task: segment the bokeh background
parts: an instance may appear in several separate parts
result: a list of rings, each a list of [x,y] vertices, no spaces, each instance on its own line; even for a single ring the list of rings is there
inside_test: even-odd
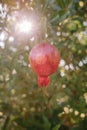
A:
[[[0,0],[0,130],[87,130],[87,1],[85,0]],[[37,81],[37,77],[30,67],[29,60],[29,54],[31,49],[37,44],[43,42],[48,42],[56,46],[60,52],[61,58],[60,64],[58,69],[56,73],[51,76],[51,81],[50,85],[46,88],[42,88],[38,87]]]

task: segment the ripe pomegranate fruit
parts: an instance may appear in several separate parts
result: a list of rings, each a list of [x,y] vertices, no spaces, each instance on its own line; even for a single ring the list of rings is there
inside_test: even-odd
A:
[[[56,72],[58,66],[60,61],[60,55],[56,47],[48,43],[42,43],[37,45],[33,48],[32,49],[29,56],[30,64],[35,73],[38,75],[38,85],[41,86],[47,86],[49,84],[50,80],[49,76],[55,72]]]

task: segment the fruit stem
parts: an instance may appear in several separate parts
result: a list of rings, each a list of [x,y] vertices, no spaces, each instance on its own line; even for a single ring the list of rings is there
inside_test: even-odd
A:
[[[41,20],[42,33],[42,38],[43,42],[46,42],[46,36],[45,36],[47,33],[47,19],[44,15]]]

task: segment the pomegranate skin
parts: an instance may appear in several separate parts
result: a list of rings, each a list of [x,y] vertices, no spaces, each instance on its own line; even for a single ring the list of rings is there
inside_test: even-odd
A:
[[[57,69],[60,61],[60,55],[56,47],[48,43],[43,43],[36,45],[31,51],[29,57],[30,64],[35,73],[40,77],[41,75],[41,77],[45,77],[45,78],[56,72]],[[49,83],[49,80],[46,79],[47,82],[48,80],[48,84],[46,81],[46,83],[42,83],[42,81],[45,82],[45,80],[43,80],[41,81],[41,85],[43,86],[45,85],[46,87]],[[39,83],[38,83],[40,87],[40,83],[38,80]],[[40,79],[39,77],[38,79]]]
[[[44,86],[45,87],[49,85],[50,81],[50,80],[49,76],[41,77],[43,76],[38,76],[38,86]]]

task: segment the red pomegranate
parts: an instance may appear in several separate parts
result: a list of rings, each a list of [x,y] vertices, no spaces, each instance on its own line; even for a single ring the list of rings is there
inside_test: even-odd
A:
[[[30,64],[35,73],[38,75],[38,85],[41,86],[47,86],[49,84],[50,80],[49,76],[55,72],[56,72],[58,66],[60,61],[60,55],[56,47],[48,43],[42,43],[40,44],[35,46],[31,51],[29,56]]]

